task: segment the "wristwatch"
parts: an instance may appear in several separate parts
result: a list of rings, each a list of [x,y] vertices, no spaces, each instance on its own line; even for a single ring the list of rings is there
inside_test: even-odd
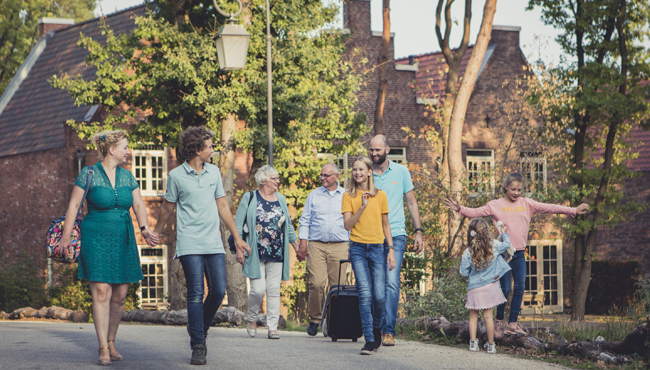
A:
[[[148,229],[148,226],[141,226],[140,228],[141,232],[145,230],[146,229]]]
[[[421,228],[415,228],[415,232],[420,231],[423,233],[424,231],[424,229],[420,227]]]

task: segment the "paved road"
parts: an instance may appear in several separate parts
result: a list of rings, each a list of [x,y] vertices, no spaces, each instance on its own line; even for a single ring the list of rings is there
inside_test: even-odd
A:
[[[233,369],[328,370],[351,369],[355,370],[450,369],[491,369],[506,370],[533,369],[537,370],[558,369],[562,367],[535,361],[515,358],[504,355],[488,355],[484,353],[470,353],[465,349],[398,340],[395,347],[383,347],[372,356],[358,355],[364,340],[355,343],[343,340],[335,343],[321,336],[310,337],[305,333],[280,331],[281,340],[268,340],[264,329],[258,330],[258,337],[250,338],[244,329],[212,328],[208,340],[208,365],[199,369]],[[18,321],[0,321],[0,369],[97,369],[97,343],[93,325],[65,323]],[[125,360],[120,362],[113,362],[112,369],[197,369],[189,363],[190,356],[189,339],[185,327],[134,325],[122,325],[119,330],[117,344]]]

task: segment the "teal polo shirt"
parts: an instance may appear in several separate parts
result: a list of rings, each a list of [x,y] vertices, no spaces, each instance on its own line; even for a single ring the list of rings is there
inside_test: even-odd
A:
[[[373,173],[374,182],[376,187],[384,191],[387,195],[389,208],[389,212],[388,216],[390,224],[392,236],[406,236],[405,223],[404,200],[404,194],[414,189],[410,173],[406,167],[395,162],[389,161],[389,167],[381,176]]]
[[[176,253],[175,258],[185,255],[194,254],[225,254],[220,232],[220,218],[215,200],[225,196],[219,168],[206,162],[200,175],[188,163],[184,162],[181,166],[174,169],[168,175],[165,199],[172,203],[176,203],[177,232]]]

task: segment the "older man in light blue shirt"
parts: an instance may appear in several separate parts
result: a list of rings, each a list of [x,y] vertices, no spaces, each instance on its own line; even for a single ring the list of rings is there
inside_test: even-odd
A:
[[[320,178],[323,186],[314,190],[308,195],[302,215],[299,221],[299,231],[300,247],[297,254],[300,260],[307,258],[307,266],[309,273],[309,299],[308,310],[310,321],[308,332],[309,336],[316,336],[322,316],[322,312],[326,297],[327,284],[334,285],[339,281],[339,260],[348,258],[348,250],[349,232],[345,230],[341,206],[344,189],[338,185],[339,175],[339,167],[332,163],[328,163],[322,168]],[[347,263],[341,267],[341,271],[346,271]],[[344,274],[340,277],[344,280]]]

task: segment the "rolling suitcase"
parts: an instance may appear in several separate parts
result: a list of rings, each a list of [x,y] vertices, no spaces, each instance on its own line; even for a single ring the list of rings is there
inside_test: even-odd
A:
[[[339,339],[350,339],[354,342],[363,335],[362,327],[359,308],[359,300],[356,285],[340,285],[340,277],[341,267],[343,263],[350,262],[350,260],[340,260],[339,269],[339,280],[338,285],[330,287],[323,311],[321,326],[324,336],[330,337],[334,343]]]

